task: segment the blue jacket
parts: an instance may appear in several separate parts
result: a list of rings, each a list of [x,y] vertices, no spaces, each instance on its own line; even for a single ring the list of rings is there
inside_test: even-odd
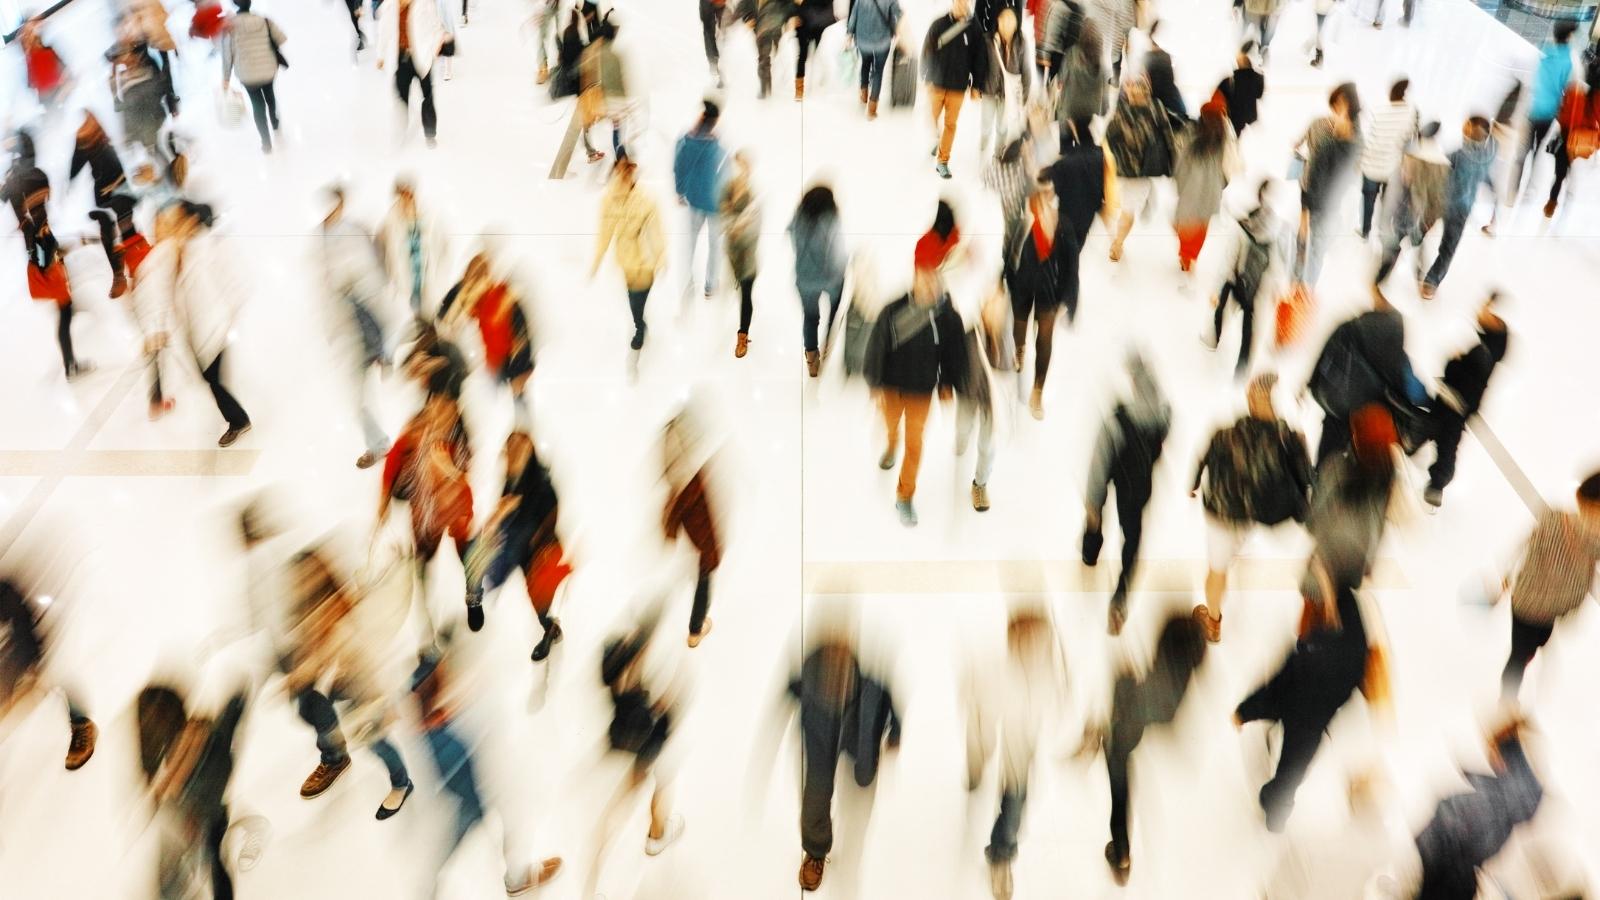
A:
[[[1571,78],[1573,67],[1571,49],[1566,45],[1551,44],[1544,47],[1533,80],[1533,88],[1528,118],[1538,121],[1547,121],[1555,118],[1565,89]]]
[[[1459,212],[1470,211],[1476,200],[1479,185],[1485,185],[1493,189],[1492,170],[1497,158],[1498,150],[1497,143],[1492,137],[1479,143],[1465,142],[1449,156],[1451,171],[1447,194],[1448,210]]]
[[[674,180],[676,193],[698,212],[713,214],[717,213],[724,177],[725,154],[715,135],[709,132],[691,131],[680,138],[676,147],[674,163]]]
[[[901,10],[898,0],[854,0],[847,21],[847,31],[855,40],[856,44],[862,51],[875,54],[886,52],[892,44],[901,15]]]
[[[803,217],[797,213],[788,228],[795,260],[796,289],[803,292],[837,291],[844,280],[846,261],[837,217],[829,213],[816,221]]]

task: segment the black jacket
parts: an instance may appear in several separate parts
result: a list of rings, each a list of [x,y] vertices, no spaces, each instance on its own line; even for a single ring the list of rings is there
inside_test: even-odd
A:
[[[78,145],[72,158],[69,173],[69,179],[75,178],[86,164],[90,169],[97,196],[102,199],[115,192],[125,184],[125,172],[118,156],[109,140],[103,140],[89,148]]]
[[[952,91],[964,91],[974,87],[983,88],[987,73],[988,50],[982,34],[972,18],[958,20],[947,14],[935,20],[930,27],[924,43],[922,56],[924,80],[933,86]]]
[[[917,394],[930,394],[938,387],[953,387],[965,378],[966,357],[963,345],[964,326],[959,315],[945,298],[932,308],[918,305],[907,295],[888,305],[879,315],[869,336],[865,357],[865,376],[870,386]]]
[[[795,13],[801,20],[803,28],[813,31],[820,31],[834,24],[837,20],[834,10],[833,0],[806,0],[796,6]]]
[[[830,675],[823,648],[818,648],[804,660],[799,675],[789,684],[789,695],[798,702],[803,745],[808,766],[836,766],[840,755],[848,755],[853,760],[856,783],[864,787],[873,783],[878,770],[883,745],[897,746],[900,740],[901,722],[894,700],[886,684],[862,671],[855,660],[851,660],[850,681],[854,688],[845,698],[842,707],[829,697],[827,685]]]
[[[1264,79],[1261,73],[1252,68],[1239,68],[1219,85],[1218,90],[1227,105],[1229,120],[1237,134],[1258,120],[1258,104],[1264,93]]]
[[[1145,73],[1149,83],[1151,96],[1160,102],[1169,111],[1184,119],[1188,118],[1187,109],[1181,94],[1176,85],[1173,65],[1170,55],[1160,47],[1152,46],[1145,56]]]
[[[1403,321],[1397,311],[1388,310],[1362,313],[1338,326],[1327,340],[1314,368],[1309,386],[1312,395],[1327,413],[1343,418],[1367,404],[1389,404],[1391,400],[1406,398],[1411,392],[1411,365],[1405,352]]]
[[[1478,332],[1478,343],[1466,352],[1447,363],[1443,376],[1443,383],[1458,395],[1463,403],[1462,416],[1471,416],[1478,410],[1492,373],[1507,352],[1508,334],[1504,328]]]
[[[1045,170],[1056,191],[1060,222],[1070,224],[1077,247],[1083,245],[1095,217],[1104,205],[1105,179],[1105,155],[1101,147],[1088,140],[1065,148],[1059,158]]]

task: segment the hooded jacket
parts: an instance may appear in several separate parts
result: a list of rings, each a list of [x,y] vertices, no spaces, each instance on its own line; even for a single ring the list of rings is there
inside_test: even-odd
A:
[[[907,295],[891,303],[880,312],[868,338],[864,373],[869,385],[876,389],[890,389],[904,393],[927,395],[940,387],[952,387],[963,382],[967,360],[962,319],[946,298],[931,306],[922,306]]]
[[[716,213],[721,195],[726,155],[714,131],[697,128],[681,136],[677,144],[674,157],[674,181],[676,193],[695,211],[707,214]]]

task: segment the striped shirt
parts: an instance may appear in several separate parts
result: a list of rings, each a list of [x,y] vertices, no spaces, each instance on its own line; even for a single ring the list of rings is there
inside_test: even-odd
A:
[[[1516,619],[1532,624],[1547,625],[1576,609],[1591,590],[1596,567],[1600,562],[1600,528],[1583,520],[1579,514],[1552,510],[1543,514],[1530,535],[1511,593],[1513,613]]]
[[[1418,130],[1418,112],[1408,101],[1392,102],[1371,112],[1363,132],[1363,146],[1360,164],[1361,174],[1369,180],[1387,182],[1398,170],[1404,150]]]

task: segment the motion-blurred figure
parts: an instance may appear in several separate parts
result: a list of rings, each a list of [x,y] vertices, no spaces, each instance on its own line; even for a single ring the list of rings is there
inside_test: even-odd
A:
[[[1014,356],[1012,311],[1002,283],[996,283],[973,325],[964,335],[966,363],[960,379],[954,386],[957,402],[956,455],[963,456],[970,444],[974,427],[977,431],[977,459],[971,487],[972,504],[975,511],[984,512],[990,508],[987,485],[993,469],[995,456],[994,439],[996,414],[999,407],[995,395],[1000,389],[991,373],[1004,371]]]
[[[1303,161],[1299,182],[1302,201],[1294,279],[1309,290],[1315,288],[1338,216],[1338,198],[1343,196],[1345,183],[1352,174],[1362,141],[1358,124],[1361,111],[1359,97],[1353,83],[1342,83],[1329,94],[1329,114],[1313,121],[1296,147]]]
[[[8,575],[0,575],[0,723],[16,714],[18,722],[34,704],[42,700],[48,688],[42,681],[50,637],[43,624],[43,612],[37,602],[28,600],[21,582]],[[71,735],[65,762],[66,770],[80,769],[94,754],[99,731],[74,695],[64,691]]]
[[[740,315],[734,356],[743,359],[748,349],[749,333],[753,312],[753,290],[758,273],[762,208],[754,189],[751,153],[741,149],[733,155],[733,173],[724,186],[719,211],[723,221],[729,262],[740,293]]]
[[[808,375],[814,378],[819,375],[821,362],[820,347],[830,346],[834,320],[841,306],[847,256],[842,235],[839,209],[832,189],[825,185],[814,185],[803,194],[787,229],[795,259],[795,279],[803,313],[803,343]],[[818,329],[821,319],[821,298],[825,293],[829,302],[824,339],[819,342]]]
[[[419,84],[421,94],[420,109],[421,122],[427,147],[436,146],[437,122],[433,86],[432,69],[446,43],[454,40],[454,29],[440,0],[396,0],[394,12],[379,18],[377,29],[378,58],[376,67],[393,73],[395,87],[400,105],[402,135],[409,119],[411,86],[414,79]]]
[[[1409,79],[1399,78],[1390,86],[1387,104],[1369,111],[1363,132],[1359,166],[1362,187],[1363,209],[1360,232],[1364,240],[1370,233],[1379,196],[1385,192],[1400,170],[1405,149],[1418,135],[1421,123],[1416,108],[1407,98],[1410,83]]]
[[[470,471],[471,452],[457,404],[445,395],[430,395],[390,449],[384,467],[378,513],[379,524],[385,522],[392,502],[398,499],[408,503],[417,565],[417,577],[426,603],[427,570],[446,534],[450,535],[456,554],[464,560],[473,534],[473,497],[466,473]],[[469,629],[480,630],[484,620],[480,596],[465,594]]]
[[[1576,491],[1576,511],[1549,509],[1542,514],[1526,542],[1516,572],[1510,579],[1511,647],[1502,675],[1502,697],[1515,699],[1527,665],[1549,639],[1558,620],[1575,611],[1592,591],[1596,566],[1600,564],[1600,472],[1585,478]]]
[[[388,366],[393,331],[397,328],[384,297],[386,287],[384,273],[372,235],[345,216],[346,196],[343,186],[329,186],[325,195],[331,207],[321,223],[317,253],[323,283],[331,307],[329,316],[346,348],[356,384],[358,414],[367,449],[356,460],[357,468],[370,468],[388,452],[390,443],[373,410],[372,372]]]
[[[26,264],[29,295],[36,300],[52,302],[57,308],[57,338],[65,376],[70,380],[93,370],[92,364],[78,361],[73,348],[71,326],[74,310],[71,287],[64,263],[64,253],[48,219],[48,204],[51,194],[49,178],[37,165],[32,134],[19,130],[7,142],[12,158],[0,190],[0,198],[9,204],[17,220],[27,258]]]
[[[1551,40],[1540,48],[1540,58],[1532,77],[1525,136],[1513,159],[1507,205],[1514,205],[1521,194],[1525,173],[1528,182],[1531,186],[1533,166],[1526,165],[1529,155],[1538,151],[1544,143],[1557,116],[1564,91],[1570,81],[1574,64],[1570,42],[1577,29],[1577,21],[1563,20],[1553,24]]]
[[[708,299],[714,294],[720,273],[721,220],[718,207],[726,174],[726,154],[715,131],[720,119],[719,104],[709,99],[703,101],[702,113],[693,128],[679,138],[674,153],[673,173],[675,190],[680,204],[688,208],[689,228],[686,249],[684,297],[693,294],[695,252],[702,230],[706,235],[706,260],[704,292]]]
[[[250,101],[263,153],[271,154],[273,147],[273,135],[280,128],[274,84],[278,69],[287,65],[280,48],[287,42],[287,37],[273,20],[253,13],[251,0],[233,0],[238,13],[228,17],[224,37],[222,60],[223,70],[223,89],[227,91],[231,78],[237,77]]]
[[[1423,299],[1431,299],[1448,271],[1478,196],[1480,187],[1487,187],[1493,192],[1492,169],[1499,156],[1499,144],[1491,135],[1490,122],[1481,116],[1473,116],[1464,123],[1462,144],[1449,155],[1450,177],[1444,216],[1444,227],[1437,255],[1423,279],[1420,292]],[[1485,227],[1487,233],[1492,232],[1495,218],[1491,203],[1491,219]]]
[[[615,244],[615,259],[623,277],[634,328],[631,350],[641,350],[646,336],[645,306],[656,276],[664,264],[666,242],[657,205],[649,193],[637,187],[636,164],[626,157],[618,159],[612,171],[611,179],[601,199],[601,214],[590,278],[594,278],[607,251]]]
[[[1122,530],[1121,569],[1108,610],[1108,632],[1113,636],[1120,634],[1127,615],[1127,596],[1137,565],[1145,509],[1153,493],[1153,475],[1170,427],[1170,409],[1166,399],[1144,360],[1135,354],[1126,362],[1133,389],[1131,399],[1117,404],[1102,425],[1092,457],[1085,496],[1085,527],[1081,553],[1085,566],[1096,565],[1103,542],[1102,519],[1108,491],[1114,487],[1119,526]]]
[[[526,389],[535,367],[532,329],[520,295],[507,278],[495,271],[488,252],[479,252],[469,261],[461,281],[446,294],[439,311],[441,326],[447,333],[458,333],[467,319],[475,322],[484,352],[484,365],[493,382],[509,388],[517,428],[531,429],[531,414],[527,406]]]
[[[1491,292],[1476,313],[1476,332],[1474,345],[1446,363],[1433,412],[1430,433],[1436,449],[1435,460],[1429,470],[1429,483],[1424,493],[1425,502],[1434,507],[1441,506],[1444,490],[1454,478],[1459,443],[1468,423],[1477,413],[1493,373],[1506,354],[1509,340],[1506,322],[1495,312],[1499,292]]]
[[[69,73],[61,57],[42,37],[40,20],[28,20],[19,28],[19,44],[23,54],[27,82],[47,111],[54,110],[71,91],[72,83]]]
[[[166,74],[154,63],[146,44],[126,42],[115,46],[108,55],[111,61],[110,83],[112,96],[121,115],[124,135],[127,140],[139,144],[152,158],[158,154],[158,136],[167,119],[169,108],[175,112],[177,104],[175,95],[171,91]]]
[[[1600,38],[1596,38],[1584,52],[1585,65],[1582,79],[1567,86],[1561,102],[1557,120],[1561,130],[1560,145],[1552,149],[1555,160],[1555,176],[1543,211],[1546,219],[1553,217],[1562,193],[1566,178],[1574,162],[1592,157],[1600,142]]]
[[[1423,406],[1427,400],[1426,392],[1414,373],[1404,345],[1404,321],[1398,311],[1379,294],[1374,297],[1374,308],[1342,323],[1328,337],[1313,368],[1306,388],[1325,413],[1315,461],[1319,468],[1352,445],[1348,419],[1363,406],[1402,403],[1411,407]]]
[[[723,542],[712,481],[712,468],[715,457],[701,446],[703,439],[686,412],[681,412],[668,422],[662,437],[663,475],[669,493],[662,517],[663,532],[668,542],[675,542],[680,534],[687,536],[697,554],[697,571],[694,599],[689,622],[688,647],[696,648],[711,629],[712,621],[708,618],[711,578],[721,563]]]
[[[1381,289],[1397,263],[1402,244],[1409,240],[1416,252],[1415,265],[1417,283],[1421,293],[1423,264],[1421,253],[1425,235],[1444,215],[1448,200],[1447,194],[1452,174],[1450,162],[1439,149],[1436,139],[1439,129],[1438,122],[1429,122],[1420,128],[1414,141],[1403,155],[1394,184],[1385,190],[1386,198],[1380,225],[1381,256],[1373,283],[1375,292]]]
[[[1230,301],[1239,308],[1241,316],[1240,348],[1234,372],[1236,380],[1248,373],[1254,342],[1254,326],[1256,303],[1261,296],[1261,289],[1275,260],[1279,259],[1279,221],[1267,201],[1273,182],[1264,180],[1257,189],[1256,202],[1252,209],[1237,221],[1239,232],[1237,246],[1224,283],[1214,301],[1213,330],[1203,340],[1209,349],[1215,350],[1220,345],[1222,329]]]
[[[441,296],[448,257],[448,230],[434,212],[421,206],[416,195],[416,185],[410,178],[396,178],[394,186],[394,201],[376,236],[389,281],[400,295],[407,298],[413,317],[430,320],[429,310],[436,296]]]
[[[87,112],[77,132],[75,149],[69,169],[69,182],[77,177],[86,164],[89,168],[94,186],[95,203],[98,210],[109,210],[112,216],[95,216],[100,225],[103,246],[112,275],[111,298],[118,298],[127,290],[127,276],[120,247],[136,233],[133,217],[136,200],[129,190],[124,168],[107,134],[93,114]]]

